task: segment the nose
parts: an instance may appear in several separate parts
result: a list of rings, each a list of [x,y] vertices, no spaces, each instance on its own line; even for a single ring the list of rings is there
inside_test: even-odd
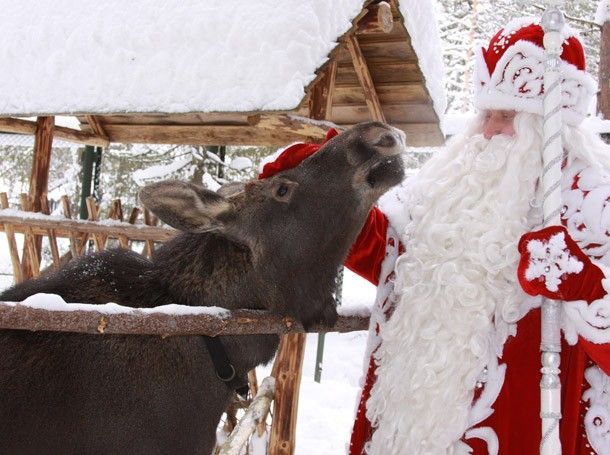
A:
[[[494,136],[503,132],[503,123],[494,117],[491,117],[485,121],[483,128],[483,135],[485,139],[489,140]]]

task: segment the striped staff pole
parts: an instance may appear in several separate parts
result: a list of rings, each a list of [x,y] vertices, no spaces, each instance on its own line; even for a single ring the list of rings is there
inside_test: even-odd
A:
[[[543,226],[560,225],[561,195],[561,166],[563,158],[563,151],[561,135],[562,123],[561,105],[562,99],[561,89],[560,58],[562,43],[561,33],[565,19],[556,2],[550,2],[542,17],[542,26],[544,30],[544,45],[546,53],[544,80],[543,152],[543,172],[542,177],[543,199]],[[559,436],[559,422],[561,418],[561,385],[559,375],[561,340],[560,324],[561,318],[561,301],[544,299],[542,305],[541,330],[541,367],[542,378],[540,383],[542,434],[540,449],[540,455],[561,455],[561,444]]]

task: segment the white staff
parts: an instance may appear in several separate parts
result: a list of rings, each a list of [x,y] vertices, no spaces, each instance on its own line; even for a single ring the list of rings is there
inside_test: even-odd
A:
[[[547,56],[545,63],[544,79],[543,162],[542,186],[543,190],[543,226],[560,225],[561,191],[561,168],[563,153],[561,134],[562,122],[561,106],[562,97],[561,88],[560,57],[562,46],[561,32],[564,24],[563,13],[553,4],[547,8],[542,17],[542,26],[544,30],[544,44]],[[561,418],[561,387],[559,373],[561,342],[561,334],[560,327],[562,302],[544,299],[542,306],[541,348],[542,376],[540,385],[541,397],[542,438],[539,451],[543,455],[561,455],[561,444],[559,436],[559,422]]]

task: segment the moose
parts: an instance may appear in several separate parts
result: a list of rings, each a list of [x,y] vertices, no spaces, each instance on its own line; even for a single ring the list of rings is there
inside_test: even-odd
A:
[[[140,201],[163,221],[180,232],[159,248],[151,260],[128,250],[118,249],[82,256],[53,271],[17,285],[0,294],[0,301],[21,301],[36,293],[58,294],[67,302],[98,304],[112,302],[131,307],[153,307],[172,303],[193,306],[257,309],[295,318],[306,328],[318,322],[332,327],[338,318],[333,295],[335,274],[345,259],[375,201],[405,176],[401,157],[406,141],[403,132],[379,122],[360,123],[327,142],[321,149],[293,168],[282,171],[267,179],[250,181],[225,196],[184,181],[163,181],[142,188]],[[208,346],[202,336],[95,335],[15,330],[1,330],[0,341],[0,454],[211,454],[215,445],[217,425],[233,394],[233,389],[217,375]],[[238,378],[245,378],[247,371],[272,359],[279,344],[278,334],[218,336]]]

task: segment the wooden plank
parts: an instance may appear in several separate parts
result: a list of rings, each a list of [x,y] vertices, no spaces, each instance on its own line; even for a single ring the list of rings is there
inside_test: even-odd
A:
[[[127,143],[189,144],[207,144],[240,145],[280,146],[295,141],[303,141],[303,136],[295,133],[289,129],[281,130],[274,130],[248,126],[216,126],[194,125],[173,125],[161,127],[154,125],[126,125],[106,124],[106,130],[112,142]]]
[[[378,99],[382,106],[394,104],[427,104],[432,102],[432,101],[423,82],[415,82],[413,83],[397,83],[375,84],[375,88]],[[335,89],[333,102],[335,106],[356,104],[361,105],[366,103],[365,95],[361,86],[337,86]]]
[[[21,262],[19,258],[18,248],[16,242],[14,228],[9,224],[4,224],[4,231],[6,234],[9,250],[9,252],[13,269],[14,280],[16,284],[20,283],[24,280]],[[0,202],[2,209],[10,209],[7,193],[3,192],[0,195]]]
[[[360,44],[361,51],[368,58],[389,61],[397,61],[417,63],[418,59],[413,49],[407,40],[398,40],[396,41],[364,42]],[[348,48],[341,48],[337,53],[336,61],[340,64],[351,61],[351,56]]]
[[[355,70],[361,85],[365,100],[371,115],[371,119],[378,121],[385,122],[385,116],[382,110],[380,101],[375,88],[374,83],[368,70],[366,60],[359,46],[357,38],[353,35],[346,37],[346,43],[351,55]]]
[[[276,384],[276,390],[274,402],[273,423],[270,434],[268,451],[269,455],[293,455],[295,448],[295,439],[299,392],[302,374],[302,366],[305,347],[306,333],[288,334],[282,337],[274,365]]]
[[[48,229],[47,231],[48,235],[47,236],[49,240],[49,246],[50,246],[53,263],[53,267],[56,269],[60,268],[61,262],[57,240],[55,233],[53,229]],[[49,205],[47,197],[44,197],[41,201],[41,212],[44,214],[49,215],[50,213]]]
[[[387,122],[391,124],[398,123],[438,123],[438,118],[431,104],[419,104],[409,105],[404,104],[400,105],[386,105],[382,106],[383,111]],[[344,106],[333,106],[331,121],[340,125],[353,124],[371,120],[367,105],[357,106],[352,106],[346,105]]]
[[[440,146],[444,145],[445,139],[437,123],[413,123],[401,124],[393,123],[392,126],[400,129],[406,133],[406,144],[413,147],[436,146]],[[344,125],[348,127],[353,125]]]
[[[419,82],[424,85],[423,77],[418,64],[414,62],[384,61],[378,61],[371,59],[367,59],[368,66],[371,76],[376,83],[378,88],[381,84],[392,83],[400,83]],[[336,86],[359,86],[359,80],[351,62],[345,62],[337,66]]]
[[[65,127],[55,126],[54,129],[54,137],[67,141],[77,143],[107,147],[108,141],[101,139],[93,134]],[[34,135],[36,132],[36,123],[31,121],[9,117],[0,117],[0,131],[14,133],[20,133]]]
[[[70,251],[73,259],[78,256],[78,249],[77,238],[71,230],[68,236],[70,240]],[[72,220],[72,217],[70,205],[68,197],[65,195],[61,197],[61,201],[63,210],[64,217],[68,219],[68,220]]]
[[[89,235],[100,234],[114,237],[122,234],[133,240],[148,241],[165,241],[175,236],[178,230],[154,226],[132,225],[126,223],[108,224],[104,224],[83,220],[62,219],[55,217],[45,217],[41,216],[33,217],[28,217],[26,212],[22,215],[6,214],[0,211],[0,225],[9,224],[13,227],[15,233],[19,233],[30,232],[36,235],[44,235],[47,229],[54,229],[57,237],[62,237],[69,238],[71,234],[84,234]],[[0,226],[0,231],[3,231],[4,227]]]

